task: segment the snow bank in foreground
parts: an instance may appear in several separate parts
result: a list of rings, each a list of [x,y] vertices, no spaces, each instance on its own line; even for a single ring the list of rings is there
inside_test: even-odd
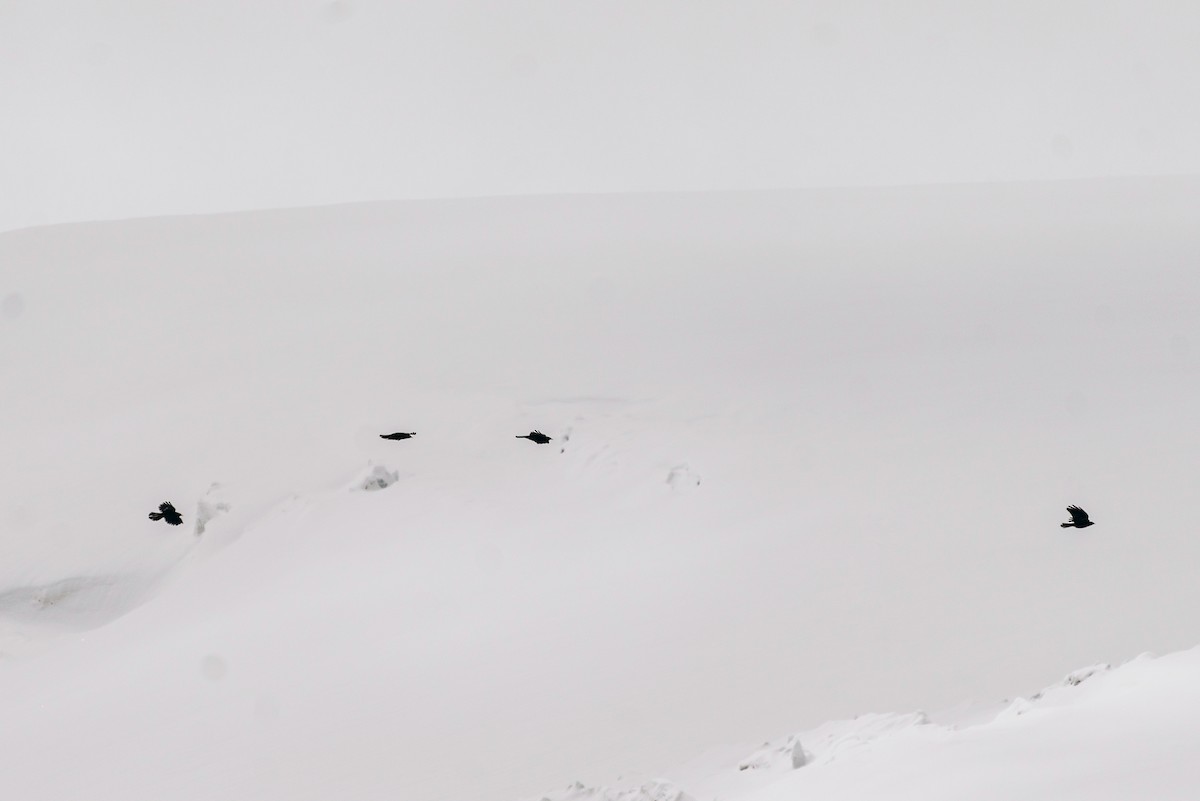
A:
[[[806,798],[893,801],[922,801],[963,799],[1053,801],[1078,798],[1090,801],[1119,801],[1132,798],[1193,800],[1200,783],[1200,766],[1190,755],[1200,731],[1200,648],[1155,659],[1144,655],[1116,669],[1100,664],[1072,672],[1061,682],[1007,706],[989,722],[965,727],[933,724],[924,713],[872,715],[834,722],[771,742],[735,763],[721,758],[694,761],[655,785],[698,801],[793,801]],[[582,789],[578,786],[547,800],[646,798],[644,786]]]

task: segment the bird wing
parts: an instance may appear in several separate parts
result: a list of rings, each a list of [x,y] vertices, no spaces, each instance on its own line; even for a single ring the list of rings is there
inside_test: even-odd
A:
[[[159,505],[159,510],[164,513],[171,513],[175,511],[172,503],[168,502],[165,502]]]
[[[1085,523],[1089,521],[1088,513],[1079,507],[1074,505],[1067,507],[1067,510],[1070,514],[1073,522],[1077,524],[1081,523]]]

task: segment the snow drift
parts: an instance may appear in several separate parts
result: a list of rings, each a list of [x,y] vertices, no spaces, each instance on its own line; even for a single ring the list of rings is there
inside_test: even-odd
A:
[[[1193,646],[1200,621],[1188,498],[1196,441],[1200,182],[1184,179],[876,191],[542,198],[387,204],[26,230],[0,235],[0,436],[7,456],[0,465],[0,632],[5,794],[18,798],[467,798],[506,801],[574,781],[609,786],[620,772],[644,789],[661,768],[711,744],[799,730],[799,742],[740,748],[728,765],[736,781],[767,780],[775,794],[885,751],[898,771],[932,771],[939,719],[870,741],[859,729],[830,744],[804,731],[869,710],[940,709],[964,700],[1009,697],[1080,666]],[[1017,731],[1055,714],[1035,710],[948,740],[965,772],[1009,744]],[[1098,524],[1082,533],[1057,527],[1066,503],[1085,506]],[[166,499],[179,507],[185,526],[154,525],[145,515]],[[1179,753],[1151,738],[1133,752],[1159,766]],[[537,427],[555,439],[545,447],[513,439]],[[1091,763],[1057,762],[1067,783]],[[667,774],[677,790],[703,800],[702,789]],[[397,429],[421,433],[402,443],[378,439]],[[1097,711],[1062,732],[1097,729]],[[874,789],[830,777],[827,788]],[[1154,724],[1187,735],[1185,720]]]

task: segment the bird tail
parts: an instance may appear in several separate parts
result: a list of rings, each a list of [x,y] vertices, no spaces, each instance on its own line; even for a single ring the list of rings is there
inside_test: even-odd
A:
[[[150,512],[149,515],[149,519],[154,521],[161,520],[164,515],[159,512]]]
[[[1074,527],[1075,523],[1061,523],[1060,526],[1061,527],[1065,528],[1070,527]]]

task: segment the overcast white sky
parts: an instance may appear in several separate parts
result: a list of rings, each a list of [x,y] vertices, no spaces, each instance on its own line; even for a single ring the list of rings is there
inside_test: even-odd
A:
[[[948,2],[625,0],[515,0],[511,2],[339,0],[208,0],[204,3],[164,3],[159,0],[0,0],[0,229],[73,220],[399,198],[521,193],[708,189],[1040,179],[1200,171],[1200,117],[1194,102],[1200,68],[1200,8],[1179,0]]]

